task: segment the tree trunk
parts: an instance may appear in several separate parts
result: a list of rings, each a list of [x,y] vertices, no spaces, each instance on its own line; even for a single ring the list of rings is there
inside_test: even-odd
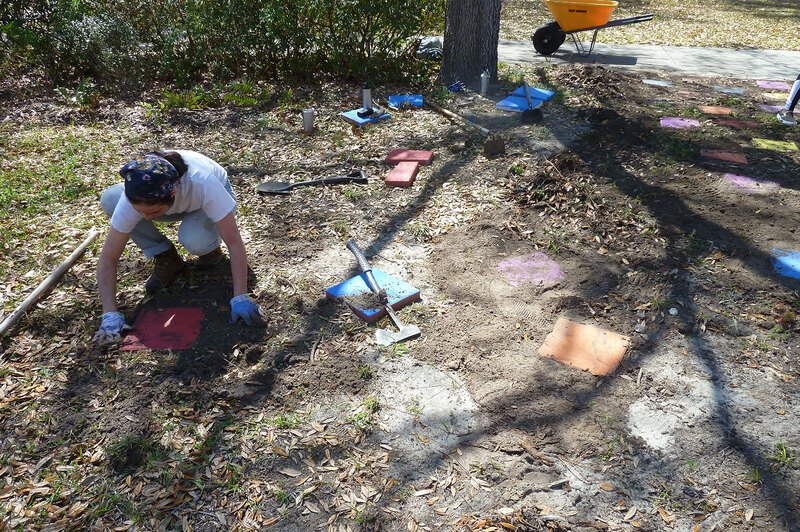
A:
[[[448,85],[458,80],[471,85],[478,79],[484,68],[488,69],[493,80],[497,80],[498,47],[501,0],[447,0],[445,17],[444,54],[440,77],[442,82]]]

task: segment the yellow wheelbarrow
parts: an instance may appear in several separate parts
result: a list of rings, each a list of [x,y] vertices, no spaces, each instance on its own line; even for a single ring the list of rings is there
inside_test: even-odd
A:
[[[598,31],[605,28],[614,27],[653,20],[653,13],[609,21],[612,14],[619,2],[611,0],[580,0],[576,1],[562,0],[544,0],[545,4],[554,16],[555,20],[537,29],[532,36],[533,45],[537,52],[545,56],[554,54],[565,41],[567,35],[571,35],[578,55],[589,56],[594,49]],[[588,48],[576,38],[575,34],[584,31],[593,31],[593,37]]]

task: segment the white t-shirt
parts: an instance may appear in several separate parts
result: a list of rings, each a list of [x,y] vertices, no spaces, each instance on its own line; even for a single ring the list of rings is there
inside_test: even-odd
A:
[[[180,154],[187,166],[187,171],[177,183],[175,201],[165,215],[193,212],[202,209],[213,222],[218,222],[235,209],[236,202],[224,186],[228,183],[227,172],[217,163],[204,155],[196,152],[184,150],[173,150]],[[113,228],[123,233],[130,233],[139,222],[144,219],[143,215],[134,209],[124,192],[120,197],[110,221]]]

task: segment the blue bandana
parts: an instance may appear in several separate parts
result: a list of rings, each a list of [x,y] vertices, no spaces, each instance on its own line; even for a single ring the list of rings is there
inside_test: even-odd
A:
[[[125,192],[127,197],[133,201],[141,200],[146,201],[154,201],[169,200],[176,183],[180,177],[177,171],[169,161],[155,154],[146,154],[142,160],[133,160],[124,165],[119,172],[124,179]]]

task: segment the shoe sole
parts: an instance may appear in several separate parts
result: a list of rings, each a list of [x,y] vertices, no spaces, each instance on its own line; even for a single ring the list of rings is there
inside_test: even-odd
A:
[[[789,121],[785,119],[778,113],[776,116],[780,122],[784,124],[785,125],[796,126],[797,124],[797,120]]]

